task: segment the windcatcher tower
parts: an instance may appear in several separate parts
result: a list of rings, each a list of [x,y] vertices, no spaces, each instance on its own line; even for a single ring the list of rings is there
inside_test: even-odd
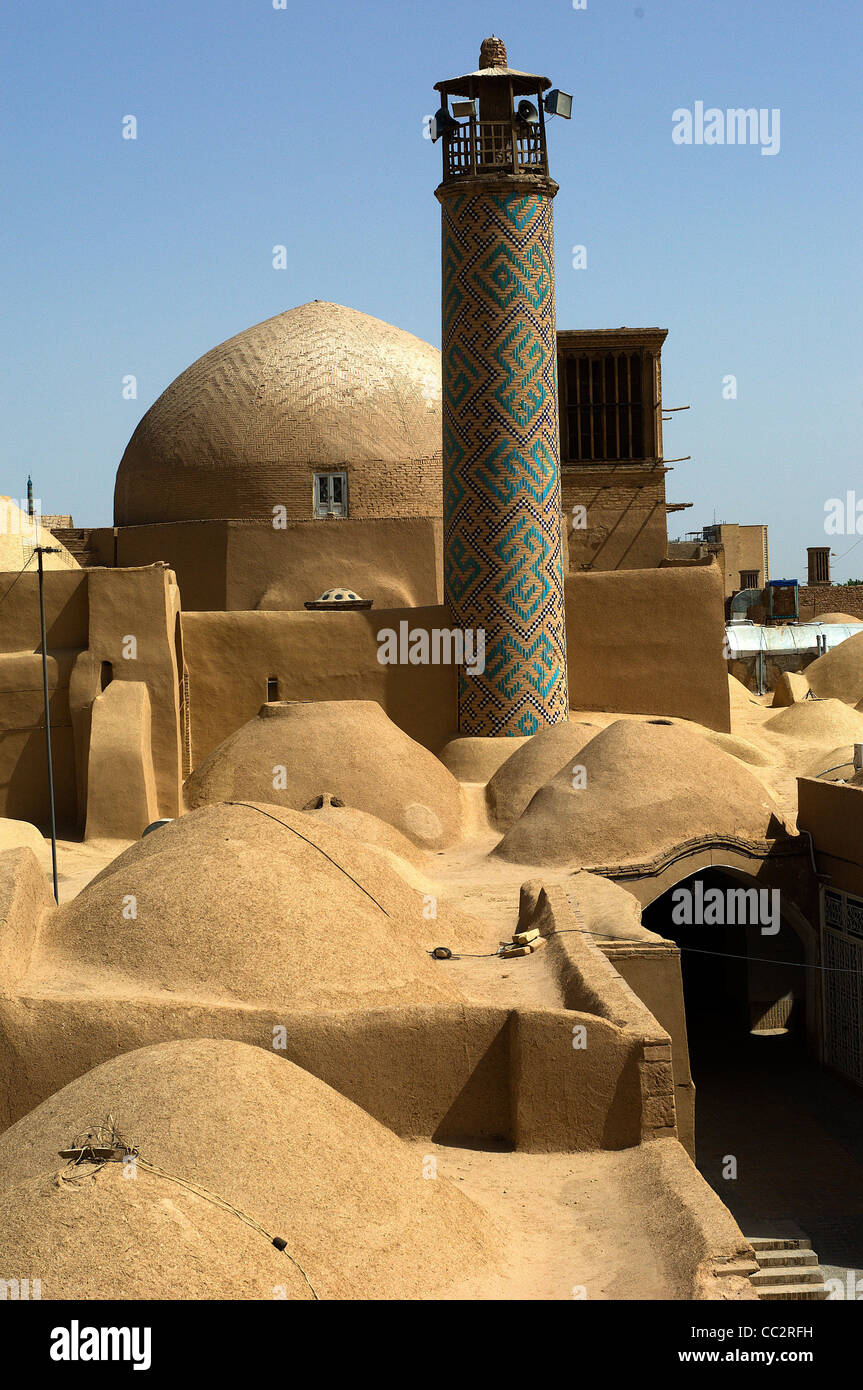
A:
[[[443,180],[435,192],[442,205],[443,462],[446,599],[458,627],[485,631],[485,671],[481,674],[459,673],[459,728],[461,735],[524,736],[568,718],[557,393],[552,204],[558,186],[548,174],[545,120],[547,108],[567,114],[571,99],[555,91],[543,102],[549,79],[509,68],[504,43],[494,36],[482,42],[478,71],[436,84],[442,99],[431,134],[443,142]]]

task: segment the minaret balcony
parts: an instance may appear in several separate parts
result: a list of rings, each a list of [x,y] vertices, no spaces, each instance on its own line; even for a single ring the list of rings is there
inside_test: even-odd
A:
[[[547,152],[543,126],[510,121],[472,120],[444,132],[443,181],[447,182],[466,176],[494,173],[548,175]]]

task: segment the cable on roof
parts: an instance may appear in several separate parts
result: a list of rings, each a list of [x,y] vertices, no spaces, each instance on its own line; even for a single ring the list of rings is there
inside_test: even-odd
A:
[[[293,827],[266,811],[260,806],[242,801],[230,801],[225,804],[236,806],[242,806],[256,811],[277,823],[317,850],[331,863],[344,874],[373,901],[386,916],[391,916],[386,910],[368,890],[341,865],[316,843],[303,835]]]
[[[60,1156],[68,1158],[67,1168],[77,1168],[84,1162],[96,1164],[95,1169],[89,1176],[94,1176],[109,1162],[117,1162],[133,1156],[135,1164],[156,1175],[183,1187],[233,1215],[267,1239],[275,1248],[284,1253],[301,1274],[316,1301],[321,1301],[300,1263],[286,1250],[287,1243],[282,1237],[274,1236],[255,1218],[220,1195],[191,1181],[169,1172],[141,1156],[139,1148],[123,1138],[117,1129],[112,1115],[108,1115],[105,1121],[96,1128],[76,1137],[68,1149],[60,1151]],[[62,1169],[57,1178],[61,1183],[71,1181]]]
[[[0,598],[0,605],[4,602],[6,598],[27,568],[37,552],[33,550],[16,576]]]
[[[790,960],[783,960],[777,957],[767,958],[726,952],[712,951],[671,942],[679,951],[707,955],[722,959],[733,959],[771,964],[778,964],[825,973],[837,973],[858,976],[863,976],[863,971],[849,968],[831,967]],[[546,939],[565,934],[579,934],[596,938],[603,938],[618,944],[645,945],[644,938],[626,938],[607,933],[593,932],[587,929],[570,928],[568,929],[554,929],[548,932]],[[452,959],[485,959],[500,958],[500,948],[498,951],[480,954],[452,952]],[[434,950],[426,953],[434,957]]]

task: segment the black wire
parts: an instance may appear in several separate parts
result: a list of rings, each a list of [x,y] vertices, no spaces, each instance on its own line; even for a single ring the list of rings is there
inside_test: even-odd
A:
[[[839,556],[834,558],[835,565],[837,564],[846,557],[860,544],[863,537],[860,538],[846,551]]]
[[[33,550],[23,566],[14,579],[0,598],[0,605],[4,602],[6,598],[25,571],[37,552]]]
[[[830,967],[782,959],[777,957],[767,958],[725,952],[711,951],[671,942],[679,951],[701,954],[723,959],[733,959],[761,963],[786,965],[792,967],[815,970],[825,973],[838,973],[863,976],[863,971],[838,967]],[[608,933],[593,932],[587,929],[572,928],[551,930],[546,939],[563,934],[577,934],[602,938],[621,944],[644,945],[644,938],[624,938]],[[504,959],[499,951],[481,955],[453,952],[453,959],[469,958],[480,959]],[[430,950],[427,954],[434,955]]]
[[[371,893],[340,864],[330,856],[318,845],[303,835],[294,828],[257,805],[238,801],[230,801],[225,804],[236,806],[242,806],[260,813],[294,834],[321,853],[324,857],[351,880],[361,891],[365,893],[386,916],[391,916]]]

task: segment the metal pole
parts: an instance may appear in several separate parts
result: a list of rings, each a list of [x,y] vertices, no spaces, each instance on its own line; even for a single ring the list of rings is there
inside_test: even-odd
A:
[[[46,626],[43,581],[43,553],[59,553],[59,547],[44,547],[36,545],[35,549],[38,557],[39,594],[42,660],[43,691],[50,818],[50,829],[51,833],[53,886],[55,901],[59,904],[57,861],[56,828],[50,718],[49,691],[48,686]]]

